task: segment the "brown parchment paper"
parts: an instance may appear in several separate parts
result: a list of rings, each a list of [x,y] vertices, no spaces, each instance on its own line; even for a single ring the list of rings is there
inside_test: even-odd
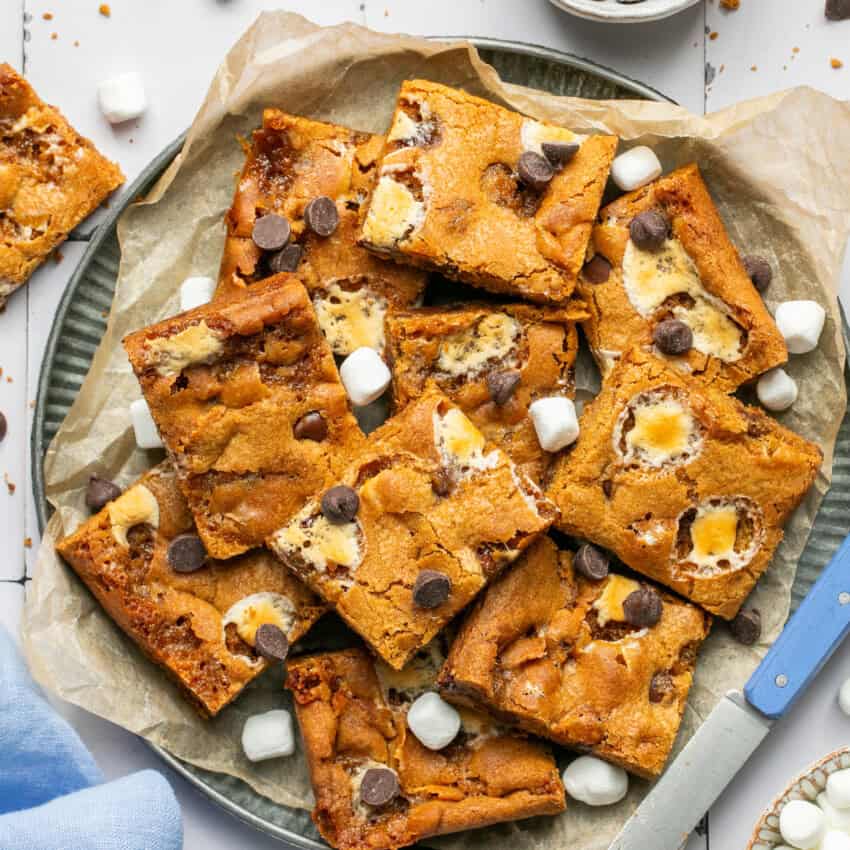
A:
[[[83,490],[89,473],[111,476],[124,485],[160,457],[135,450],[127,406],[140,393],[119,342],[126,333],[178,311],[177,286],[189,274],[216,275],[224,236],[223,220],[243,157],[235,138],[259,125],[262,108],[269,105],[374,132],[386,131],[399,82],[417,75],[461,87],[529,114],[579,130],[617,133],[625,145],[638,141],[654,146],[667,170],[697,159],[734,240],[744,253],[759,252],[769,256],[777,275],[767,297],[770,306],[789,298],[813,298],[828,309],[827,324],[817,352],[791,359],[789,370],[800,385],[800,399],[782,421],[822,445],[827,459],[815,488],[792,520],[771,568],[756,590],[754,602],[765,617],[765,644],[751,651],[732,642],[724,626],[718,626],[702,653],[679,744],[684,743],[724,692],[743,683],[786,619],[796,562],[829,479],[832,448],[845,405],[842,346],[836,296],[838,268],[850,223],[850,107],[807,88],[784,92],[703,117],[665,103],[597,102],[555,97],[503,83],[470,47],[374,33],[352,24],[322,29],[291,13],[264,13],[227,55],[190,130],[184,149],[145,202],[128,209],[119,225],[123,260],[108,327],[76,402],[48,451],[45,466],[48,497],[57,510],[46,529],[28,599],[23,629],[24,648],[36,679],[60,696],[153,741],[191,764],[237,776],[280,805],[309,807],[312,801],[302,754],[253,766],[241,756],[240,730],[247,715],[285,703],[280,671],[271,671],[212,723],[200,720],[160,671],[149,664],[108,618],[53,551],[53,543],[84,519]],[[646,791],[646,784],[633,779],[628,798],[616,806],[595,810],[572,802],[568,813],[428,842],[448,848],[466,847],[597,850],[605,847]],[[584,389],[592,388],[593,373],[582,369]]]

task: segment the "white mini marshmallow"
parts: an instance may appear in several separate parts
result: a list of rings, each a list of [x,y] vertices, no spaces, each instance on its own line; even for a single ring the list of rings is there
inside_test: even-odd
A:
[[[98,87],[98,96],[101,111],[110,123],[117,124],[139,117],[147,107],[147,100],[143,81],[141,75],[136,72],[127,72],[101,82]]]
[[[621,767],[613,765],[593,756],[582,756],[569,763],[563,774],[563,780],[566,790],[570,797],[591,806],[602,806],[614,804],[624,798],[628,790],[628,775]]]
[[[828,777],[826,788],[826,795],[831,805],[840,810],[850,810],[850,769],[844,769],[833,773]]]
[[[808,353],[816,348],[825,322],[825,309],[815,301],[807,300],[784,301],[776,308],[775,319],[778,328],[785,340],[789,352],[796,354]]]
[[[454,740],[461,728],[461,717],[455,708],[446,702],[435,692],[426,692],[416,699],[409,708],[407,715],[407,724],[410,730],[425,747],[436,751],[444,748]]]
[[[199,277],[190,277],[184,280],[180,288],[180,301],[181,313],[206,304],[210,302],[216,287],[216,282],[210,277]]]
[[[802,800],[793,800],[786,803],[780,814],[780,832],[783,840],[799,850],[811,850],[818,845],[826,830],[826,818],[823,811],[815,804]]]
[[[162,448],[163,444],[147,403],[144,399],[137,399],[130,403],[130,415],[136,442],[140,449],[151,449]]]
[[[850,830],[850,809],[841,810],[835,807],[830,801],[825,791],[817,795],[817,804],[822,810],[826,817],[827,826],[832,829],[837,829]]]
[[[575,406],[572,400],[564,397],[556,396],[536,400],[530,405],[529,410],[540,445],[545,451],[555,452],[575,442],[579,434],[579,426]]]
[[[798,387],[796,381],[781,368],[777,367],[763,374],[758,380],[756,389],[759,401],[765,408],[771,411],[784,411],[793,405],[798,396]]]
[[[618,156],[614,159],[610,171],[611,177],[617,186],[624,191],[632,191],[651,182],[661,175],[663,169],[657,155],[647,146],[637,146]]]
[[[847,715],[850,716],[850,679],[846,679],[842,684],[840,688],[838,697],[841,710]]]
[[[291,715],[288,711],[280,709],[250,716],[244,724],[242,735],[242,746],[247,758],[253,762],[291,755],[295,752],[295,740]]]
[[[819,850],[850,850],[850,835],[843,831],[837,830],[830,830],[824,836],[822,842],[819,846]]]
[[[367,347],[360,347],[351,353],[343,362],[340,367],[340,376],[347,393],[352,403],[357,406],[363,406],[369,404],[379,398],[389,385],[391,378],[391,373],[379,354],[374,349]]]

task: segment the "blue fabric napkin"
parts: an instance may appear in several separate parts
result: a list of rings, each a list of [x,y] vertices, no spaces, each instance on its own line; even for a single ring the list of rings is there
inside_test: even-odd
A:
[[[8,632],[0,625],[0,849],[7,850],[179,850],[182,846],[182,825],[178,803],[167,781],[157,772],[146,770],[105,784],[103,775],[73,729],[55,713],[31,678]]]

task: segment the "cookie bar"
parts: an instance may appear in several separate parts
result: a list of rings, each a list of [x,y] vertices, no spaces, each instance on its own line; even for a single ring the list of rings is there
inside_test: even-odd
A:
[[[274,271],[296,271],[309,291],[323,332],[335,354],[344,356],[362,345],[382,350],[386,311],[409,306],[422,295],[426,274],[416,269],[400,267],[376,257],[356,244],[359,215],[375,177],[377,157],[383,145],[383,138],[291,115],[275,109],[265,109],[262,127],[254,132],[250,144],[246,144],[246,160],[226,222],[227,234],[220,272],[219,294],[241,289]],[[324,233],[334,223],[330,219],[310,229],[311,214],[305,214],[309,203],[320,196],[335,202],[337,224],[328,235]],[[279,216],[287,221],[277,223],[284,230],[270,240],[259,234],[256,242],[253,236],[258,221],[268,215]]]
[[[215,558],[229,558],[262,544],[266,536],[283,524],[314,493],[321,489],[340,463],[358,448],[363,437],[352,415],[330,351],[319,330],[312,305],[304,286],[290,275],[279,275],[240,293],[236,293],[129,335],[123,342],[164,443],[176,467],[181,485],[208,553]]]
[[[500,450],[489,446],[470,420],[441,394],[431,390],[371,434],[332,488],[310,502],[268,540],[271,548],[303,580],[326,600],[392,666],[400,669],[416,651],[426,644],[506,565],[554,521],[555,508]]]
[[[402,847],[430,837],[538,815],[554,815],[565,809],[565,795],[555,761],[545,744],[504,729],[478,712],[463,710],[461,732],[447,748],[435,752],[422,745],[406,726],[406,715],[412,698],[433,687],[436,671],[424,653],[403,672],[397,674],[359,649],[299,658],[289,662],[287,686],[292,690],[316,799],[313,818],[326,842],[339,850],[387,850]]]
[[[782,527],[816,478],[823,457],[820,448],[782,426],[759,409],[748,407],[721,391],[689,377],[647,353],[634,350],[619,360],[604,383],[599,396],[584,410],[578,442],[555,465],[549,494],[562,510],[559,529],[607,548],[632,568],[669,587],[720,616],[731,620],[766,567],[783,536]]]
[[[582,136],[557,126],[533,120],[480,98],[428,81],[416,80],[403,83],[362,229],[361,243],[376,253],[439,272],[450,277],[497,292],[545,303],[561,303],[571,295],[582,264],[617,143],[616,136]]]
[[[395,405],[400,408],[420,396],[430,380],[468,415],[487,440],[501,447],[522,471],[539,484],[552,456],[541,449],[527,408],[538,397],[574,394],[573,369],[579,343],[575,321],[588,316],[582,305],[573,303],[565,307],[542,307],[522,304],[492,305],[465,305],[454,309],[428,308],[398,313],[387,318],[388,355],[392,368]]]
[[[564,745],[593,753],[643,777],[652,778],[660,774],[676,738],[692,680],[698,649],[710,630],[711,618],[697,608],[668,594],[657,593],[624,576],[611,574],[597,582],[581,576],[574,570],[572,553],[558,550],[549,537],[536,542],[513,568],[490,586],[463,624],[438,681],[447,698],[486,707],[498,717]],[[630,623],[623,604],[634,592],[651,594],[658,618],[654,624],[639,626],[633,610]]]
[[[192,518],[170,463],[165,462],[143,475],[137,482],[57,545],[57,550],[81,578],[114,621],[152,661],[165,669],[203,715],[214,716],[237,696],[246,685],[267,668],[269,662],[255,650],[255,635],[260,625],[268,622],[280,628],[293,643],[326,611],[321,601],[293,576],[284,571],[268,551],[259,549],[224,563],[204,559],[194,532]],[[194,554],[194,558],[181,557],[181,545]]]
[[[660,356],[668,356],[678,369],[692,374],[696,379],[729,391],[788,359],[784,341],[729,238],[696,165],[688,165],[605,206],[593,231],[591,257],[580,278],[578,289],[591,311],[583,329],[602,372],[609,371],[614,361],[633,346],[652,351]],[[684,323],[687,340],[678,348],[659,336],[659,325],[670,322]]]
[[[9,295],[24,283],[53,250],[65,240],[72,229],[90,214],[125,179],[119,167],[101,155],[88,140],[78,135],[58,110],[42,102],[26,80],[7,64],[0,64],[0,307],[4,304]]]

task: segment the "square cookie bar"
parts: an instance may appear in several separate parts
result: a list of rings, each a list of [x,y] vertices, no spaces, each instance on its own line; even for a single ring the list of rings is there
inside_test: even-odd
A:
[[[93,211],[113,190],[125,181],[119,166],[100,155],[89,140],[79,136],[58,110],[42,101],[27,82],[9,64],[0,64],[0,308],[12,292],[23,284],[54,249],[66,239],[70,231]]]
[[[266,536],[276,529],[335,474],[338,465],[359,447],[363,435],[351,413],[329,348],[321,334],[311,302],[303,285],[292,276],[279,275],[244,291],[212,302],[129,335],[123,342],[164,443],[175,464],[181,485],[208,553],[217,558],[229,558],[262,544]]]
[[[387,318],[388,355],[392,369],[395,406],[401,408],[420,395],[431,380],[464,411],[488,441],[501,447],[522,471],[539,484],[552,456],[541,448],[527,408],[535,399],[546,396],[574,394],[573,369],[578,347],[576,320],[588,316],[582,305],[573,302],[563,307],[544,307],[521,304],[491,305],[465,305],[454,309],[431,308],[402,312]]]
[[[619,198],[601,211],[592,237],[591,258],[580,277],[578,290],[589,305],[590,317],[583,325],[589,343],[602,372],[608,371],[617,358],[634,346],[668,358],[679,370],[690,373],[698,380],[729,391],[788,359],[785,343],[729,238],[697,166],[692,164],[673,172],[640,189]],[[678,326],[679,335],[670,331]]]
[[[766,567],[783,535],[783,525],[811,486],[823,461],[820,449],[758,409],[748,407],[721,391],[686,376],[651,355],[634,349],[620,360],[605,380],[597,398],[583,410],[579,440],[556,463],[548,495],[561,507],[560,530],[610,549],[628,566],[669,587],[721,617],[732,619]]]
[[[426,275],[420,270],[398,266],[376,257],[356,244],[359,216],[374,180],[383,138],[295,116],[269,108],[263,113],[263,126],[253,133],[250,144],[246,143],[246,160],[231,208],[226,217],[227,234],[220,272],[219,294],[239,290],[275,271],[296,271],[310,293],[322,330],[335,354],[344,356],[361,346],[383,349],[384,318],[388,310],[409,306],[423,294]],[[327,199],[309,209],[311,203],[319,198]]]
[[[260,624],[276,625],[291,643],[304,634],[326,609],[319,599],[293,576],[285,572],[269,551],[259,549],[224,563],[206,559],[195,533],[191,514],[179,488],[173,467],[167,461],[150,471],[56,546],[59,553],[73,568],[116,623],[154,663],[164,668],[202,714],[212,717],[238,696],[244,687],[268,667],[268,661],[256,650],[255,637]]]
[[[616,136],[583,136],[554,125],[542,123],[456,89],[419,79],[402,84],[380,165],[378,181],[370,199],[362,230],[362,244],[379,254],[438,271],[446,276],[500,293],[518,296],[536,302],[561,303],[573,293],[617,144]]]
[[[338,613],[393,667],[400,669],[417,650],[429,642],[491,579],[554,521],[556,510],[531,481],[521,474],[503,451],[488,445],[466,416],[439,393],[432,390],[373,432],[331,489],[313,499],[270,538],[269,545],[300,578],[335,607]]]
[[[708,634],[712,618],[697,607],[618,574],[610,574],[597,582],[580,576],[574,568],[572,552],[559,551],[550,538],[542,538],[529,549],[515,566],[493,583],[465,621],[438,680],[445,697],[485,707],[504,720],[562,744],[592,753],[648,779],[660,774],[676,738],[690,688],[699,647]],[[631,608],[632,600],[645,596],[651,600]]]
[[[316,799],[313,819],[326,842],[339,850],[393,850],[430,837],[538,815],[553,815],[565,810],[565,793],[553,756],[545,744],[499,727],[494,721],[476,712],[463,710],[461,730],[453,742],[438,752],[426,748],[410,731],[405,720],[412,699],[433,687],[436,671],[426,658],[414,660],[410,669],[395,673],[360,649],[298,658],[288,663],[287,687],[292,690]]]

